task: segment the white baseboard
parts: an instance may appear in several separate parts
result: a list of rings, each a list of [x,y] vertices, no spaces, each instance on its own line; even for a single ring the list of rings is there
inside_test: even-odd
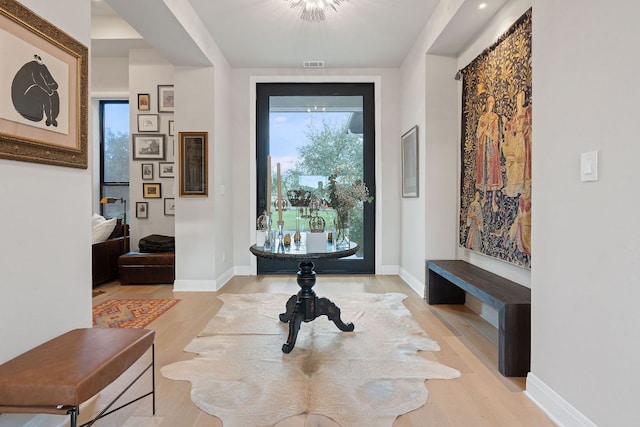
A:
[[[422,283],[416,278],[407,271],[401,268],[399,274],[400,278],[413,290],[422,298],[424,298],[424,284]]]
[[[400,269],[398,265],[382,265],[384,266],[380,266],[379,271],[376,272],[376,274],[381,275],[399,275]]]
[[[182,292],[219,291],[227,282],[233,278],[235,272],[233,267],[232,267],[226,271],[215,280],[174,280],[174,291]]]
[[[217,284],[215,280],[174,280],[174,292],[192,292],[217,291]]]
[[[234,266],[234,271],[235,275],[240,276],[250,276],[251,274],[251,267],[249,266],[236,266],[235,268]]]
[[[525,394],[537,405],[545,412],[554,423],[561,427],[597,427],[597,425],[591,421],[538,378],[530,372],[527,377]]]
[[[234,268],[232,267],[226,271],[220,276],[218,278],[216,281],[216,290],[220,290],[227,282],[233,278],[234,274]]]

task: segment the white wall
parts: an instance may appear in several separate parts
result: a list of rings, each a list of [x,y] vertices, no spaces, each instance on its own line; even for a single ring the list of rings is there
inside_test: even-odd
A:
[[[637,304],[640,299],[639,229],[633,225],[640,206],[634,176],[640,154],[637,125],[640,109],[634,71],[640,68],[637,42],[640,38],[637,21],[640,3],[628,0],[610,4],[572,0],[557,2],[533,0],[533,206],[532,243],[534,254],[532,273],[532,373],[527,384],[528,392],[548,406],[565,402],[548,400],[540,383],[549,387],[595,424],[601,426],[638,426],[637,386],[640,382],[638,330],[640,316]],[[599,150],[599,182],[580,182],[580,153]],[[589,425],[583,420],[564,417],[564,425]]]
[[[234,140],[233,157],[234,161],[233,180],[234,198],[233,202],[235,243],[233,249],[234,262],[237,274],[256,274],[256,259],[249,251],[249,246],[255,242],[255,202],[256,196],[255,173],[255,82],[373,82],[375,86],[376,108],[376,220],[378,226],[376,232],[376,274],[397,274],[399,259],[399,198],[400,192],[398,175],[400,154],[399,99],[399,74],[397,69],[362,69],[358,70],[328,69],[312,74],[305,73],[300,70],[280,69],[236,69],[233,73],[233,91],[232,121]]]
[[[400,133],[398,140],[400,155],[398,159],[400,170],[398,185],[402,188],[402,164],[400,140],[402,134],[410,130],[414,126],[418,126],[418,198],[399,198],[400,215],[399,230],[401,242],[400,249],[400,275],[418,294],[422,296],[425,246],[425,239],[415,237],[425,235],[425,161],[426,157],[425,140],[427,129],[425,125],[425,85],[425,66],[424,55],[418,52],[414,55],[410,55],[400,71],[402,83],[400,87],[401,98],[400,102],[402,114],[400,124]]]
[[[219,290],[233,275],[233,249],[237,239],[233,232],[238,213],[232,209],[235,192],[233,177],[236,166],[233,156],[235,147],[238,143],[232,131],[231,106],[233,97],[231,68],[214,41],[203,33],[197,32],[194,37],[213,66],[201,67],[176,67],[175,77],[176,99],[176,132],[187,131],[208,131],[208,175],[209,185],[207,198],[176,198],[176,279],[174,289],[180,291]]]
[[[108,97],[112,97],[114,93],[128,92],[129,86],[129,59],[125,57],[100,57],[96,58],[92,58],[92,71],[90,76],[91,86],[91,93],[101,95]]]
[[[403,132],[417,124],[419,140],[419,198],[401,198],[401,277],[420,295],[424,294],[425,259],[450,259],[455,257],[457,173],[457,127],[457,86],[453,78],[456,68],[456,58],[424,54],[427,50],[426,30],[401,66],[402,80],[401,120]],[[415,238],[424,235],[424,240]]]
[[[91,166],[86,170],[5,160],[0,160],[0,199],[2,203],[0,218],[3,245],[0,260],[2,275],[0,306],[0,363],[7,360],[55,336],[74,328],[91,326]],[[34,0],[22,0],[23,4],[85,45],[90,46],[90,2],[79,2],[75,0],[61,0],[53,3]]]
[[[221,220],[215,216],[216,200],[215,182],[217,173],[215,172],[214,97],[214,68],[200,68],[178,67],[176,71],[176,116],[177,132],[189,131],[208,132],[208,176],[209,184],[207,197],[199,197],[177,198],[176,216],[179,220],[176,225],[177,236],[176,241],[176,290],[216,290],[217,243],[219,238],[216,234],[216,223]]]

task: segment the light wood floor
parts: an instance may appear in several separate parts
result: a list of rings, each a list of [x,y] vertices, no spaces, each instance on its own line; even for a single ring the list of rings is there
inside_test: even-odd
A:
[[[463,307],[453,306],[430,306],[397,276],[375,276],[367,275],[337,276],[319,275],[315,289],[318,295],[333,298],[338,303],[339,295],[361,292],[379,293],[398,292],[408,295],[405,304],[425,331],[439,343],[442,350],[433,354],[433,359],[461,371],[462,377],[452,380],[430,380],[425,383],[429,393],[428,401],[423,407],[399,417],[394,424],[395,427],[454,426],[492,427],[503,426],[550,426],[554,425],[535,404],[531,402],[523,392],[525,385],[525,378],[505,378],[497,372],[496,331]],[[146,398],[97,422],[95,426],[152,427],[216,427],[223,426],[219,419],[198,409],[190,400],[190,382],[167,380],[159,372],[161,367],[174,362],[192,358],[194,354],[183,352],[184,347],[201,331],[223,304],[215,297],[219,293],[248,293],[269,292],[295,294],[298,287],[293,276],[267,276],[235,277],[218,292],[174,292],[170,285],[121,286],[116,281],[95,288],[105,292],[93,298],[94,305],[111,298],[177,298],[181,301],[147,327],[156,331],[156,415],[152,418],[151,397]],[[81,419],[100,409],[125,387],[129,378],[135,377],[145,363],[149,363],[152,357],[148,354],[118,380],[102,392],[94,404],[81,412]],[[326,417],[315,415],[301,415],[281,421],[276,427],[337,427],[335,423]],[[146,376],[124,396],[133,396],[151,386],[150,374]],[[274,395],[273,401],[276,406],[279,399]],[[299,333],[304,334],[304,323]]]

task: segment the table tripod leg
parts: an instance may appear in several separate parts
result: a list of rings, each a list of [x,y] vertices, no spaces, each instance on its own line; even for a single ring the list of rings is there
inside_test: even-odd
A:
[[[296,302],[294,309],[289,320],[289,332],[287,342],[282,346],[282,350],[285,354],[291,352],[294,347],[301,324],[305,318],[305,311],[304,306],[302,302]]]
[[[317,298],[316,307],[316,317],[319,317],[321,315],[326,315],[341,331],[350,332],[354,330],[354,325],[352,322],[344,323],[341,318],[341,311],[339,307],[334,303],[330,300],[326,298]]]
[[[289,299],[286,304],[286,312],[279,315],[279,318],[281,322],[286,323],[290,320],[296,305],[297,297],[297,295],[292,295]]]

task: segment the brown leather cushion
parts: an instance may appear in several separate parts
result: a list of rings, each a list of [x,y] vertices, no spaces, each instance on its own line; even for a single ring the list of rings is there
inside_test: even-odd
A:
[[[155,332],[147,329],[88,328],[73,330],[57,337],[5,363],[0,366],[0,412],[35,412],[26,407],[66,405],[77,406],[96,394],[111,383],[139,359],[153,344]],[[44,412],[41,407],[37,412]]]
[[[174,265],[175,261],[175,252],[162,252],[150,253],[130,252],[120,256],[118,262],[120,266],[129,265]]]

